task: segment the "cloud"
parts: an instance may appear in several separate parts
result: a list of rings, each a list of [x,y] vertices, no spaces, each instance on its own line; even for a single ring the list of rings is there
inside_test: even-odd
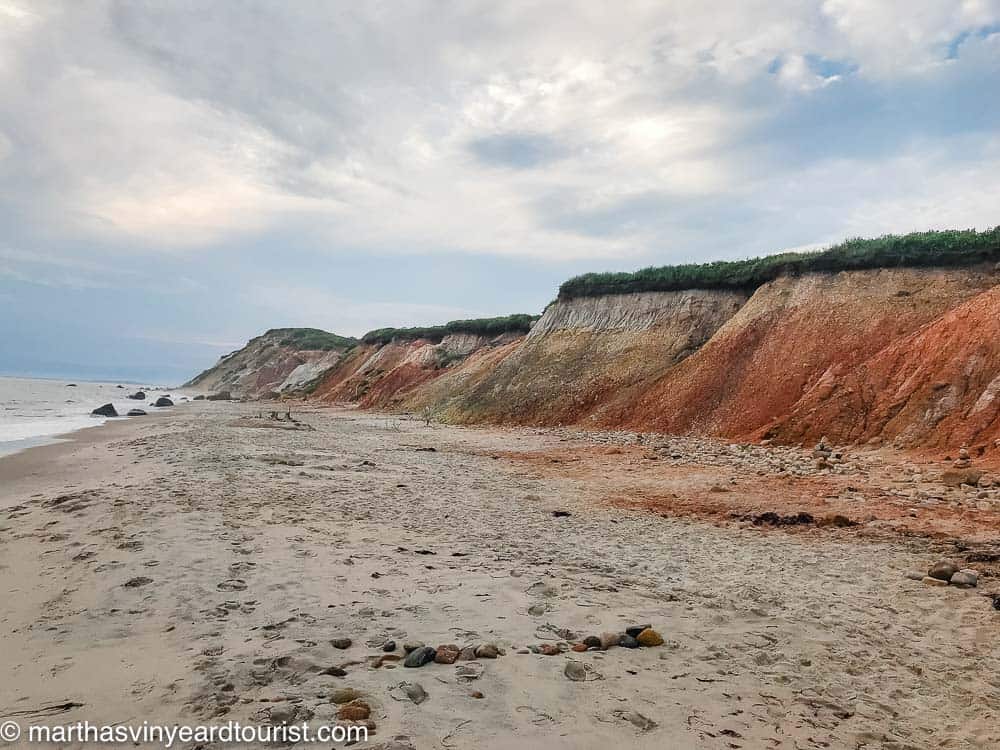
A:
[[[252,0],[238,5],[142,0],[47,5],[2,0],[0,32],[0,193],[11,230],[45,245],[81,239],[105,252],[197,254],[267,236],[325,246],[329,253],[423,254],[448,252],[551,260],[642,259],[680,240],[700,249],[725,221],[748,230],[780,200],[825,202],[825,186],[806,181],[829,163],[864,158],[885,163],[920,146],[962,160],[961,148],[984,149],[997,106],[963,107],[996,75],[1000,46],[1000,0],[913,0],[902,13],[897,2],[826,0],[821,3],[638,2],[628,8],[579,2],[356,5]],[[963,191],[952,214],[986,219],[990,212]],[[843,213],[863,215],[868,187],[856,178]],[[798,234],[825,230],[792,216]],[[911,192],[901,188],[895,200],[903,213]],[[774,191],[764,195],[749,189],[762,184]]]

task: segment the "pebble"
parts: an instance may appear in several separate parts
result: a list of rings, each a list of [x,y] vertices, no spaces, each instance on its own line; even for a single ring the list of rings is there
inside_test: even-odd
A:
[[[601,639],[596,636],[587,636],[582,642],[586,647],[591,648],[601,648]]]
[[[958,570],[957,566],[949,561],[940,561],[931,567],[927,574],[929,577],[941,580],[947,583]]]
[[[349,648],[352,644],[352,639],[344,637],[340,637],[331,640],[331,645],[336,648],[343,650]]]
[[[403,647],[404,652],[408,654],[417,649],[425,646],[424,642],[417,641],[413,642],[404,642]]]
[[[963,569],[954,573],[949,582],[953,585],[973,587],[977,586],[979,576],[978,572],[972,569]]]
[[[650,624],[643,625],[638,625],[630,626],[625,629],[625,633],[633,638],[637,638],[639,634],[643,631],[651,628],[653,626]]]
[[[349,721],[363,721],[369,718],[371,712],[368,704],[359,700],[357,700],[341,706],[337,713],[338,719]]]
[[[396,650],[397,646],[396,642],[392,640],[388,640],[383,644],[382,649],[384,652],[388,653],[392,652]]]
[[[437,647],[434,659],[435,662],[441,664],[452,664],[457,660],[460,653],[459,646],[452,644],[442,645]]]
[[[436,655],[436,649],[426,646],[421,646],[409,652],[404,661],[404,667],[415,668],[421,667],[433,661]]]
[[[599,640],[599,645],[602,650],[606,650],[617,645],[620,639],[620,633],[606,632],[600,635]]]
[[[459,654],[458,661],[471,661],[476,658],[475,649],[471,647],[466,647],[461,650]]]
[[[637,639],[629,634],[624,634],[619,640],[618,645],[622,647],[627,648],[633,649],[639,647],[639,643]]]
[[[568,661],[564,669],[564,674],[570,681],[586,681],[586,669],[582,663],[574,661]]]
[[[588,650],[588,646],[584,643],[576,643],[571,647],[574,652],[585,652]]]
[[[910,571],[905,574],[905,577],[910,580],[919,581],[923,580],[924,574],[918,571]]]
[[[494,644],[488,643],[477,646],[474,653],[476,658],[494,659],[498,657],[499,653],[499,649]]]
[[[557,645],[547,643],[539,645],[539,652],[543,655],[547,655],[551,656],[555,655],[559,655],[561,651]]]
[[[482,699],[485,697],[483,693],[479,691],[474,691],[470,693],[470,697],[477,699]]]
[[[664,643],[663,639],[659,633],[651,628],[647,628],[638,635],[636,639],[641,646],[648,647],[653,647],[662,645]]]
[[[403,683],[400,687],[410,701],[416,705],[419,705],[427,699],[428,695],[425,689],[418,683]]]
[[[351,688],[341,688],[334,691],[331,695],[331,702],[338,705],[345,704],[359,699],[363,696],[358,690]]]
[[[532,605],[528,608],[528,612],[530,615],[537,616],[543,615],[547,611],[548,607],[543,603],[537,603]]]

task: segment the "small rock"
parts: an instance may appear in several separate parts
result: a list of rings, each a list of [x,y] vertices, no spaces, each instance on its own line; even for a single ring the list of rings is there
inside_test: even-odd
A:
[[[426,690],[418,683],[403,683],[400,687],[409,700],[416,705],[419,705],[429,698]]]
[[[564,670],[564,674],[570,681],[586,681],[586,671],[585,667],[582,663],[574,661],[568,661],[565,666]]]
[[[340,688],[333,691],[330,699],[332,703],[339,705],[345,704],[359,699],[363,696],[359,691],[353,688]]]
[[[404,661],[404,667],[415,668],[421,667],[435,660],[436,652],[434,648],[426,646],[421,646],[408,653]]]
[[[349,648],[352,644],[352,639],[344,637],[339,637],[331,640],[331,645],[335,648],[342,650]]]
[[[338,719],[349,721],[363,721],[369,718],[371,712],[368,704],[360,700],[356,700],[352,702],[341,706],[337,713]]]
[[[958,570],[957,566],[949,561],[942,560],[931,567],[927,574],[929,577],[934,578],[948,582],[951,578]]]
[[[910,580],[918,581],[922,581],[924,574],[918,571],[910,571],[905,574],[905,577]]]
[[[153,579],[143,576],[138,576],[128,580],[124,583],[124,587],[129,588],[135,588],[143,586],[153,582]]]
[[[470,694],[471,697],[477,699],[482,699],[485,697],[483,693],[479,691],[472,691]]]
[[[337,666],[332,666],[323,670],[320,674],[324,675],[338,677],[343,677],[347,675],[347,671],[342,668]]]
[[[452,664],[457,660],[460,653],[460,649],[457,645],[451,644],[438,646],[434,658],[434,662],[441,664]]]
[[[601,650],[607,650],[618,644],[621,634],[609,632],[606,632],[601,634],[599,638],[600,646]]]
[[[108,417],[117,417],[118,413],[113,404],[109,403],[94,409],[91,413],[92,415]]]
[[[953,585],[967,587],[973,587],[977,586],[979,576],[978,572],[972,569],[963,569],[954,573],[949,582]]]
[[[633,638],[637,638],[638,636],[643,630],[649,629],[653,626],[650,624],[643,625],[638,625],[630,626],[625,629],[625,633]]]
[[[543,603],[537,603],[532,605],[528,608],[528,612],[530,615],[537,616],[543,615],[547,611],[548,607]]]
[[[648,731],[657,727],[658,723],[638,712],[631,711],[620,713],[621,718],[629,722],[642,731]]]
[[[147,412],[141,409],[131,409],[127,412],[127,416],[132,417],[146,416]]]
[[[554,644],[546,643],[540,645],[538,651],[540,654],[550,656],[559,655],[562,651]]]
[[[390,653],[396,650],[397,646],[396,641],[390,640],[383,643],[382,650],[387,653]]]
[[[653,647],[662,645],[664,641],[663,640],[659,633],[651,628],[647,628],[638,635],[636,639],[641,646],[646,647]]]
[[[459,654],[458,661],[473,661],[476,657],[475,649],[472,647],[466,647],[461,650]]]
[[[173,402],[169,397],[164,396],[158,398],[154,404],[155,407],[170,407],[175,406]]]
[[[499,653],[499,649],[492,643],[488,643],[486,644],[482,644],[476,647],[475,652],[475,657],[477,658],[494,659],[498,657]]]
[[[557,518],[564,517],[568,517],[572,515],[572,513],[568,511],[562,510],[553,510],[553,516]]]
[[[921,579],[924,584],[936,586],[945,586],[949,585],[949,581],[929,576],[926,576]]]
[[[408,654],[417,649],[425,646],[424,642],[417,641],[413,642],[404,642],[403,647],[404,652]]]
[[[621,636],[618,645],[625,648],[630,648],[634,649],[639,647],[639,643],[637,639],[630,635],[626,634]]]
[[[581,642],[588,648],[600,648],[602,647],[600,638],[596,636],[588,636]]]
[[[585,652],[588,650],[588,646],[583,643],[576,643],[571,647],[574,652]]]

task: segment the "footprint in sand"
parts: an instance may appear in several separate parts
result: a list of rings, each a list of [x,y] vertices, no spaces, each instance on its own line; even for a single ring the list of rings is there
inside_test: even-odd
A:
[[[228,579],[218,584],[217,585],[217,589],[224,591],[241,591],[246,589],[247,585],[245,581],[241,579],[237,579]]]

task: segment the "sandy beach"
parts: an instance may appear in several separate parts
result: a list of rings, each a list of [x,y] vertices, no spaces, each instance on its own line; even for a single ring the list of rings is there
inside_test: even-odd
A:
[[[995,552],[1000,505],[937,482],[917,459],[859,452],[840,473],[818,475],[805,452],[676,439],[658,447],[630,436],[529,429],[469,429],[346,410],[312,408],[295,413],[308,430],[257,418],[262,405],[202,402],[145,420],[114,423],[77,434],[74,440],[0,459],[0,674],[0,714],[26,723],[283,721],[335,724],[348,687],[370,708],[371,746],[402,748],[988,748],[1000,745],[1000,614],[983,594],[998,591]],[[385,641],[433,646],[494,644],[500,657],[408,668],[382,652]],[[571,651],[582,638],[647,623],[663,637],[660,647]],[[979,568],[980,588],[933,587],[907,577],[943,558]],[[829,522],[774,527],[760,514],[805,512]]]

